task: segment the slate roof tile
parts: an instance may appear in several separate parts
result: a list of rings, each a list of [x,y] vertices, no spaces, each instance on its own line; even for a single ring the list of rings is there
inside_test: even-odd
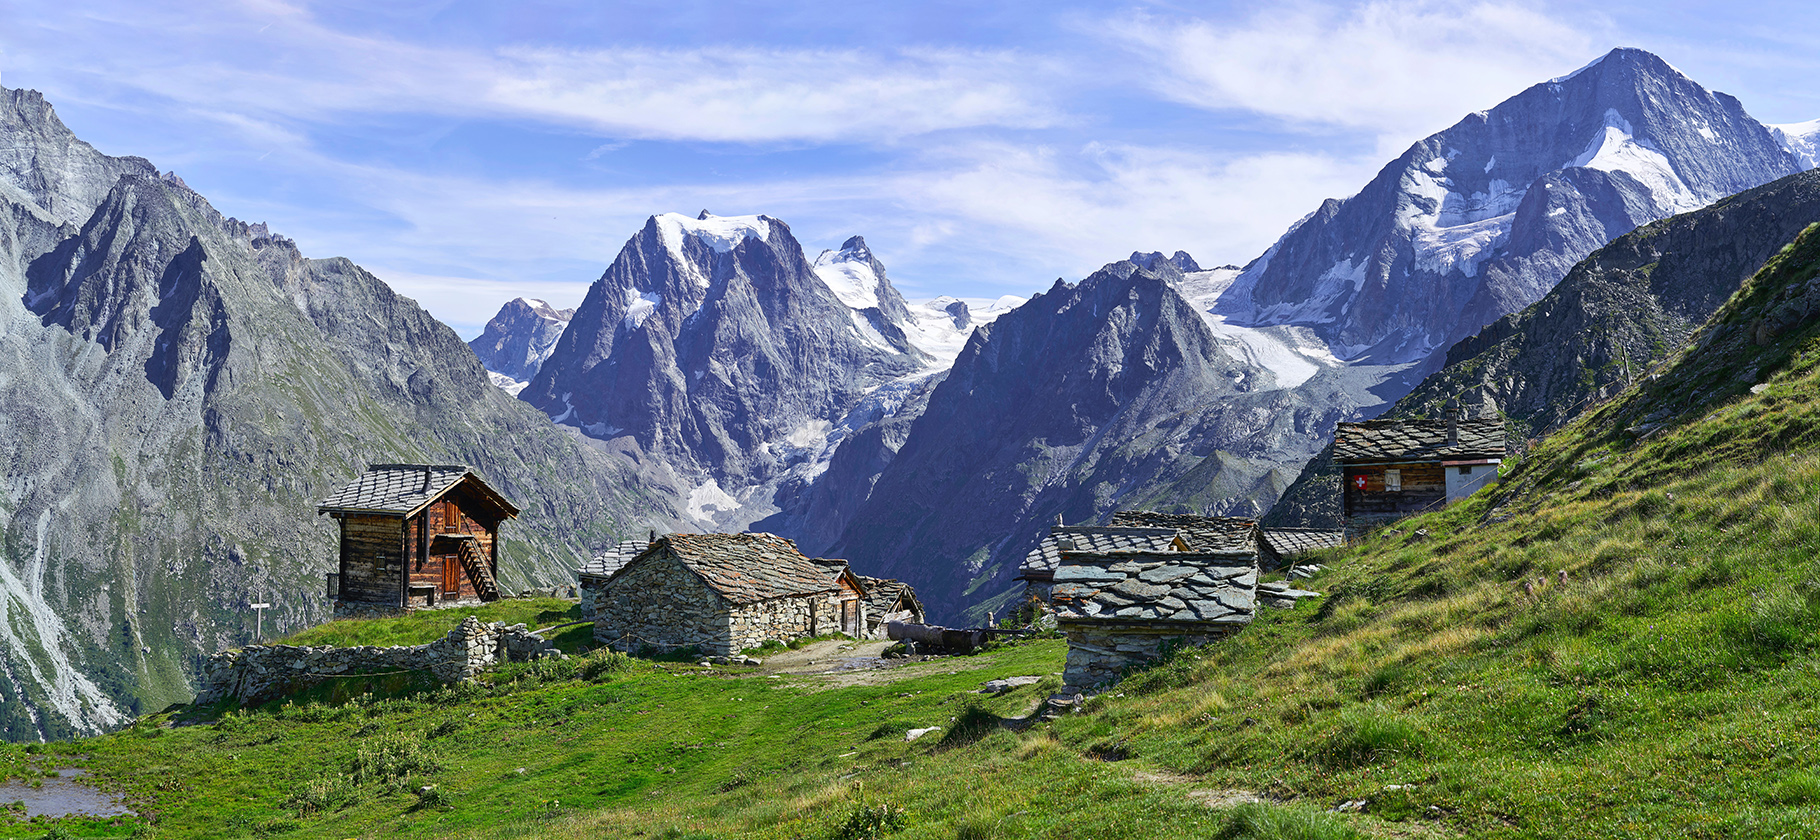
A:
[[[1255,610],[1258,573],[1255,557],[1225,552],[1215,553],[1169,551],[1121,552],[1109,556],[1084,552],[1066,552],[1054,574],[1053,602],[1061,621],[1121,619],[1161,622],[1207,622],[1241,624],[1249,623]]]
[[[792,541],[766,533],[742,533],[738,534],[671,534],[661,537],[648,551],[667,550],[731,603],[746,604],[782,597],[832,591],[839,589],[838,576],[847,567],[844,561],[818,561],[802,554]]]
[[[470,475],[511,516],[516,516],[518,509],[489,487],[467,465],[381,464],[373,464],[355,480],[318,505],[318,512],[362,512],[409,515],[450,489]]]
[[[647,540],[630,539],[621,541],[613,547],[591,559],[578,570],[579,574],[603,577],[610,576],[646,550],[652,544]]]
[[[1447,443],[1446,420],[1421,421],[1379,420],[1336,424],[1334,455],[1336,460],[1357,461],[1503,458],[1506,453],[1505,429],[1501,418],[1458,420],[1457,443]]]
[[[1280,557],[1292,557],[1314,550],[1337,547],[1344,544],[1344,532],[1337,530],[1298,528],[1267,528],[1262,530],[1261,537]]]

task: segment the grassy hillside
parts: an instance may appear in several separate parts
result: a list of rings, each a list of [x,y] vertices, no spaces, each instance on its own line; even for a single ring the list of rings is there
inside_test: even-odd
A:
[[[932,838],[1353,837],[1795,837],[1820,833],[1820,516],[1820,322],[1820,233],[1809,231],[1746,286],[1660,375],[1543,442],[1496,489],[1323,558],[1331,568],[1311,584],[1329,595],[1291,612],[1268,612],[1240,636],[1131,677],[1077,714],[1050,723],[1027,717],[1061,671],[1064,643],[1045,641],[915,665],[856,683],[850,675],[794,676],[635,661],[611,654],[500,669],[485,685],[331,704],[307,697],[250,711],[174,710],[107,737],[0,753],[13,776],[76,763],[140,804],[152,821],[69,825],[69,831],[185,837],[291,836]],[[991,699],[970,692],[987,677],[1044,675],[1044,682]],[[0,836],[41,836],[46,827],[12,824]],[[944,729],[909,743],[903,733],[923,725]]]

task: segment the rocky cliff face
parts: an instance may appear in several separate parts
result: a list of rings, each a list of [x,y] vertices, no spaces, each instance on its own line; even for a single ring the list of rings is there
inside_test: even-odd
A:
[[[990,609],[1017,590],[1011,581],[1019,558],[1058,515],[1070,522],[1097,521],[1119,507],[1153,507],[1202,513],[1257,513],[1280,493],[1291,475],[1279,466],[1309,458],[1332,423],[1357,411],[1356,390],[1341,368],[1314,366],[1290,388],[1276,372],[1251,362],[1239,341],[1221,334],[1178,288],[1188,280],[1165,262],[1157,274],[1124,260],[1075,285],[1059,284],[975,332],[945,378],[929,392],[926,407],[908,424],[902,419],[848,439],[815,489],[834,516],[846,513],[846,525],[825,551],[879,568],[879,573],[911,581],[937,616],[954,617],[967,605]],[[896,434],[904,441],[891,453],[888,438]]]
[[[905,330],[905,305],[858,237],[818,266],[811,264],[783,221],[764,216],[717,217],[704,213],[697,220],[671,213],[652,217],[593,286],[543,369],[521,396],[556,420],[603,440],[628,439],[686,477],[691,486],[687,512],[714,527],[736,529],[778,510],[774,497],[781,483],[817,470],[853,423],[848,414],[877,412],[883,386],[932,373],[933,357],[914,346]]]
[[[308,260],[286,239],[221,215],[179,181],[136,159],[107,158],[74,138],[35,93],[0,90],[6,168],[0,171],[0,518],[0,605],[1,735],[10,740],[51,738],[103,729],[139,709],[186,698],[200,656],[250,640],[252,601],[269,601],[268,634],[325,620],[323,573],[333,569],[337,534],[314,505],[373,461],[469,462],[526,511],[506,528],[501,567],[508,586],[569,581],[568,569],[619,534],[674,515],[676,499],[661,498],[662,476],[639,477],[627,460],[602,454],[490,385],[481,364],[453,332],[347,259]]]
[[[486,325],[481,335],[468,343],[487,370],[507,378],[511,382],[503,383],[511,393],[512,386],[529,382],[541,368],[543,363],[554,350],[557,342],[575,313],[574,309],[557,310],[544,301],[519,297],[506,303]]]
[[[1215,310],[1246,326],[1300,324],[1318,333],[1340,357],[1385,363],[1421,362],[1494,320],[1536,301],[1592,250],[1638,226],[1799,171],[1801,162],[1730,96],[1707,91],[1648,52],[1620,48],[1574,74],[1539,85],[1416,144],[1350,199],[1329,201],[1291,230],[1239,277]]]

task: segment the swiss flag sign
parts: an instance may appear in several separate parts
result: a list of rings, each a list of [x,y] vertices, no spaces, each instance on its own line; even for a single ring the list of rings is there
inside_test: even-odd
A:
[[[1367,488],[1367,477],[1363,475],[1358,475],[1352,480],[1356,488],[1362,491]]]

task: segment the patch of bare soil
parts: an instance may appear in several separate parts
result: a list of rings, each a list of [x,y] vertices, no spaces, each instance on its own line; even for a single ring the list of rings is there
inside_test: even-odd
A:
[[[883,652],[895,643],[883,640],[845,641],[828,640],[764,657],[758,675],[806,678],[796,684],[818,690],[863,685],[885,685],[920,675],[953,673],[986,667],[990,662],[991,656],[922,656],[886,659],[882,657]]]

